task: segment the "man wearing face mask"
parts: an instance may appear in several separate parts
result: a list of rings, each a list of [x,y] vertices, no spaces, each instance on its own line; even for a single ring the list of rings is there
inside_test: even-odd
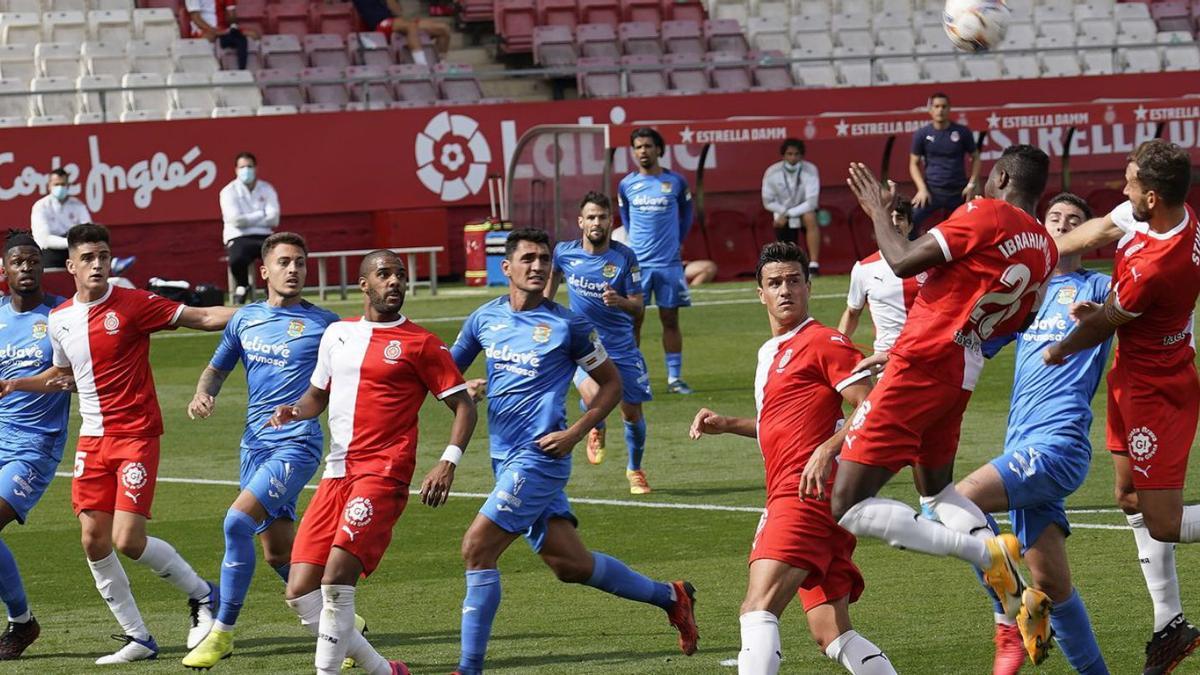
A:
[[[66,232],[75,225],[93,222],[91,216],[81,200],[70,195],[70,181],[66,171],[59,168],[52,171],[48,180],[48,194],[34,203],[30,215],[31,229],[36,242],[42,249],[42,261],[44,268],[65,267],[67,256]]]
[[[224,225],[223,238],[226,247],[230,272],[235,282],[233,297],[235,303],[244,304],[250,282],[248,269],[258,258],[263,243],[279,223],[280,211],[278,196],[273,186],[257,177],[256,172],[257,161],[253,153],[243,152],[237,155],[235,163],[236,177],[220,191],[220,203]]]
[[[819,269],[820,233],[816,218],[820,188],[819,171],[813,163],[805,160],[805,146],[802,140],[788,138],[780,147],[781,161],[770,165],[763,175],[761,195],[764,208],[772,214],[776,234],[779,241],[797,243],[798,233],[804,232],[810,261],[808,265],[810,275],[816,274]]]

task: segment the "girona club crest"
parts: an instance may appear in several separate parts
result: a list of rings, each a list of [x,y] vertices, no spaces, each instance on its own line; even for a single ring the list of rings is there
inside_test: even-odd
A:
[[[399,340],[392,340],[384,348],[383,354],[385,362],[393,365],[402,356],[402,348]]]
[[[373,504],[369,498],[360,496],[353,499],[348,502],[344,511],[344,520],[351,526],[357,528],[362,528],[369,524],[373,518]]]
[[[105,315],[103,319],[103,328],[110,334],[114,334],[120,329],[120,319],[116,312],[110,310]]]

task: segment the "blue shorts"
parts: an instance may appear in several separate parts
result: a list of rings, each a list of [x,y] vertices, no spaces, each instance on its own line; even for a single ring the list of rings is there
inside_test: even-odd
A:
[[[493,458],[492,463],[496,478],[496,485],[479,512],[507,532],[523,534],[534,552],[540,552],[543,546],[549,520],[555,518],[565,518],[577,526],[577,520],[571,510],[565,490],[568,478],[551,476],[536,461],[517,455],[503,461]]]
[[[19,523],[24,524],[29,512],[45,492],[55,474],[67,439],[67,433],[45,434],[21,430],[5,425],[0,428],[0,497],[11,506]]]
[[[268,517],[255,531],[261,533],[276,519],[282,518],[295,521],[298,496],[315,473],[320,463],[320,455],[305,443],[283,443],[277,447],[266,449],[241,448],[240,477],[240,487],[251,492],[267,512]]]
[[[642,278],[641,282],[644,302],[648,306],[653,300],[659,308],[671,308],[686,307],[692,305],[682,263],[671,267],[641,267]]]
[[[620,375],[622,386],[622,401],[629,404],[639,404],[652,400],[652,394],[649,375],[643,355],[639,351],[629,355],[609,354]],[[574,379],[574,383],[577,388],[589,375],[583,368],[577,368]]]
[[[1014,532],[1018,536],[1023,550],[1027,550],[1050,524],[1058,525],[1065,535],[1071,534],[1065,508],[1065,498],[1075,492],[1086,478],[1090,466],[1091,448],[1073,440],[1042,438],[1028,440],[1015,449],[1009,449],[990,463],[997,469],[1004,484],[1010,507],[1010,517]]]

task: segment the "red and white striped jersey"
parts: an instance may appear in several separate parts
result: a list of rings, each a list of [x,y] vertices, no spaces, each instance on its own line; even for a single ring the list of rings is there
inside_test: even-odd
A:
[[[52,311],[49,320],[54,366],[72,369],[78,393],[82,436],[155,437],[163,434],[162,419],[149,362],[149,338],[151,333],[173,328],[185,306],[147,291],[110,286],[102,298],[92,302],[82,302],[74,296]]]
[[[329,406],[330,447],[323,478],[338,478],[350,475],[381,475],[410,484],[414,472],[418,434],[418,413],[427,393],[433,393],[440,400],[467,387],[447,347],[431,332],[402,317],[397,321],[385,323],[371,322],[364,319],[350,319],[331,324],[323,334],[311,385],[330,391]]]
[[[880,253],[877,252],[856,263],[852,269],[847,304],[851,309],[860,310],[868,304],[875,329],[874,352],[884,352],[890,349],[903,328],[909,311],[913,304],[921,287],[929,276],[927,272],[903,279],[897,277]]]

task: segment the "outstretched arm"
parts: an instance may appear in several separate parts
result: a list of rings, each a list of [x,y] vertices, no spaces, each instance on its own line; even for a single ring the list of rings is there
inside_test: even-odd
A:
[[[234,307],[217,306],[215,307],[185,307],[176,321],[176,325],[197,330],[212,332],[223,329],[238,309]]]
[[[938,241],[927,232],[915,241],[910,241],[893,227],[891,217],[892,190],[887,192],[866,166],[860,163],[852,163],[847,182],[863,209],[872,220],[874,231],[882,256],[896,275],[902,278],[907,278],[947,261]]]
[[[71,368],[52,366],[37,375],[0,381],[0,398],[16,391],[22,391],[41,394],[56,393],[73,390],[73,372]]]
[[[750,438],[757,438],[757,431],[755,419],[723,416],[707,408],[703,408],[697,412],[689,431],[689,437],[693,440],[698,440],[703,435],[714,435],[730,433]]]
[[[1088,220],[1061,237],[1054,240],[1058,249],[1060,257],[1086,252],[1106,245],[1120,239],[1124,233],[1115,223],[1110,214]]]

